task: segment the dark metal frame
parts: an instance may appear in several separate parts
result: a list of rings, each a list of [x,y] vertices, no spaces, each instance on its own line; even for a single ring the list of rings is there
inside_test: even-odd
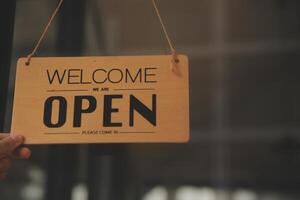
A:
[[[11,54],[13,42],[13,37],[14,21],[16,4],[16,0],[4,0],[0,9],[1,10],[0,15],[0,26],[1,24],[0,31],[0,74],[0,132],[3,132],[5,129],[5,118],[7,99],[9,80],[10,68],[11,58]]]

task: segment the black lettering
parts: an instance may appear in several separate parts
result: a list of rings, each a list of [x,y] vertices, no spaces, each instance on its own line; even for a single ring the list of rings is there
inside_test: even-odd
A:
[[[149,122],[154,126],[156,126],[156,96],[154,93],[152,96],[152,111],[133,95],[130,95],[130,126],[133,127],[134,125],[134,112],[135,110],[140,114]]]
[[[103,80],[102,81],[96,80],[96,73],[99,71],[101,71],[105,73],[106,75],[107,71],[103,69],[98,69],[94,71],[92,77],[94,82],[98,84],[101,84],[106,82],[107,80],[107,78],[106,78]]]
[[[44,108],[44,119],[43,119],[45,126],[47,126],[49,128],[57,128],[61,127],[65,124],[66,120],[67,110],[67,102],[65,98],[60,96],[53,96],[55,97],[50,97],[45,101]],[[51,118],[52,118],[53,103],[54,101],[58,101],[59,103],[59,112],[58,121],[57,123],[53,123]]]
[[[54,71],[53,75],[50,75],[50,73],[48,69],[47,71],[48,79],[50,84],[52,84],[56,76],[57,78],[59,83],[62,84],[63,81],[66,73],[66,71],[65,69],[63,73],[60,77],[59,71],[57,70]]]
[[[141,76],[142,72],[142,71],[141,67],[137,72],[134,78],[132,76],[129,70],[129,69],[126,68],[125,72],[126,74],[125,79],[126,83],[130,81],[128,79],[129,77],[132,82],[132,83],[136,83],[135,82],[138,78],[139,76],[139,82],[142,82],[142,74]]]
[[[149,79],[147,78],[152,76],[153,77],[157,75],[155,74],[147,72],[151,70],[155,70],[158,68],[145,68],[145,75],[144,73],[145,79],[144,78],[146,84],[147,83],[155,83],[158,81],[154,80],[147,80]]]
[[[83,80],[84,76],[83,70],[81,68],[80,72],[81,70],[81,74],[80,78],[81,76],[80,80],[81,84],[91,84],[91,82],[89,81],[85,81]]]
[[[112,112],[113,113],[119,112],[119,108],[112,108],[112,100],[115,99],[119,99],[123,98],[123,95],[104,95],[104,107],[103,122],[103,126],[106,127],[122,127],[122,123],[113,123],[111,119]]]
[[[71,78],[79,78],[79,75],[74,74],[76,75],[70,73],[74,72],[78,71],[77,72],[81,70],[79,69],[69,69],[68,72],[68,84],[80,84],[79,80],[78,82],[73,82],[72,83]]]
[[[108,80],[112,83],[120,83],[123,79],[123,72],[119,69],[113,69],[109,71],[108,76]],[[114,80],[110,79],[113,77],[111,77],[113,72],[116,71],[120,73],[120,79],[118,80]]]
[[[90,113],[94,112],[97,106],[97,102],[95,98],[96,97],[90,96],[75,96],[74,109],[73,127],[81,127],[82,114],[85,113]],[[83,104],[83,100],[87,100],[89,103],[88,108],[84,109],[82,108]]]

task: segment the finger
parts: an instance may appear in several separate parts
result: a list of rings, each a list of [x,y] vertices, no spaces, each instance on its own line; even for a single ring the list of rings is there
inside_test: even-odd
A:
[[[10,136],[10,134],[8,133],[0,133],[0,140]]]
[[[0,141],[0,155],[8,155],[12,153],[12,151],[13,151],[24,142],[24,137],[22,136],[16,135],[18,136],[10,136],[5,138],[1,140]]]
[[[12,155],[17,158],[22,159],[27,159],[31,156],[31,152],[29,148],[25,147],[20,147],[14,150]]]
[[[11,164],[11,159],[7,158],[4,158],[0,160],[0,173],[4,173],[10,168]]]

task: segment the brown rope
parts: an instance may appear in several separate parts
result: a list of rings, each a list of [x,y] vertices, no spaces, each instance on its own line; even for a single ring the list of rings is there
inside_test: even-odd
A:
[[[27,56],[27,60],[26,65],[30,65],[31,58],[34,56],[38,49],[41,43],[45,37],[46,33],[47,33],[50,26],[53,20],[57,14],[60,9],[62,5],[64,0],[60,0],[60,1],[57,6],[47,24],[41,36],[32,52]],[[153,5],[155,9],[156,13],[158,17],[164,33],[169,45],[173,59],[174,64],[178,63],[179,61],[177,57],[176,51],[167,31],[166,27],[164,23],[157,5],[155,0],[152,0]]]
[[[60,0],[59,4],[58,5],[52,15],[41,36],[32,52],[27,56],[27,60],[26,65],[30,65],[31,58],[34,56],[38,49],[46,34],[53,20],[57,14],[62,5],[64,0]]]
[[[157,5],[156,0],[152,0],[152,3],[155,9],[156,13],[158,17],[163,30],[165,36],[168,42],[171,52],[173,58],[173,62],[178,64],[179,60],[177,57],[176,51],[172,42],[167,31],[166,27],[164,23],[161,15]]]

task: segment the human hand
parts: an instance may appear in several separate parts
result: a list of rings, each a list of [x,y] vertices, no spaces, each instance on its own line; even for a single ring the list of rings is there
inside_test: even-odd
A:
[[[21,147],[24,141],[24,137],[19,135],[15,136],[11,136],[8,134],[0,134],[0,180],[3,180],[6,176],[7,172],[10,167],[12,159],[16,158],[23,159],[27,159],[30,157],[31,153],[29,149],[25,147]]]

